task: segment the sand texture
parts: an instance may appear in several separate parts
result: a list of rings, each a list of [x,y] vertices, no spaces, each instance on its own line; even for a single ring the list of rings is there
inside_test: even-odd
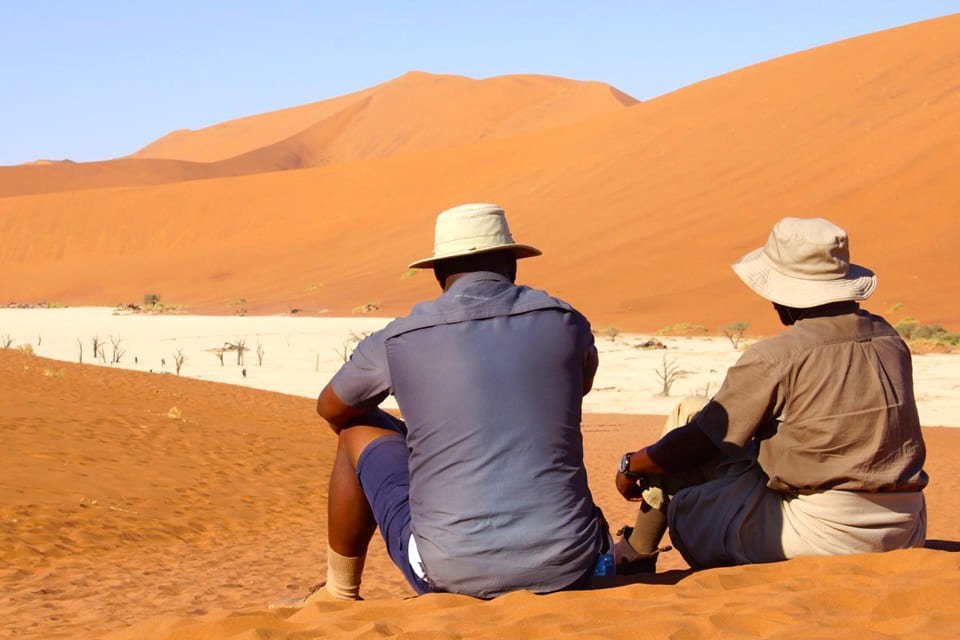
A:
[[[665,555],[659,575],[608,589],[541,597],[519,592],[488,603],[447,594],[413,599],[376,538],[372,546],[361,603],[318,603],[302,608],[288,606],[324,575],[325,495],[335,439],[313,412],[312,400],[171,376],[64,363],[0,350],[0,456],[0,637],[33,638],[229,638],[392,637],[618,637],[625,624],[640,624],[648,637],[697,638],[828,638],[856,634],[862,638],[955,637],[960,633],[960,516],[960,489],[953,465],[960,443],[960,430],[927,428],[931,548],[885,554],[816,559],[690,573],[676,551]],[[633,508],[616,495],[610,478],[620,452],[649,442],[659,430],[661,417],[588,415],[584,427],[586,456],[592,491],[613,524],[629,521]]]
[[[633,105],[606,86],[580,85],[584,98],[561,104],[561,80],[512,78],[478,81],[413,74],[362,93],[366,106],[349,99],[266,114],[193,133],[175,134],[140,153],[154,159],[235,161],[264,154],[270,169],[242,176],[0,198],[0,301],[109,305],[140,300],[149,291],[199,312],[231,313],[230,301],[244,298],[251,313],[285,312],[291,307],[343,316],[371,304],[383,315],[402,316],[413,302],[433,295],[430,275],[407,276],[405,264],[430,254],[435,213],[463,201],[494,201],[506,206],[516,237],[544,249],[544,257],[523,262],[522,278],[571,301],[599,325],[646,332],[679,322],[701,323],[713,332],[720,324],[744,320],[763,333],[777,330],[777,320],[767,304],[745,288],[726,266],[763,242],[773,222],[786,215],[827,216],[850,231],[853,259],[876,270],[880,283],[872,309],[958,328],[960,308],[952,302],[960,265],[953,254],[960,240],[960,226],[947,224],[960,204],[960,90],[960,14],[831,44],[762,63]],[[309,166],[322,156],[329,165],[277,172],[277,158],[295,157]],[[376,106],[396,95],[397,123]],[[413,109],[416,127],[402,124]],[[275,155],[282,140],[294,141]]]

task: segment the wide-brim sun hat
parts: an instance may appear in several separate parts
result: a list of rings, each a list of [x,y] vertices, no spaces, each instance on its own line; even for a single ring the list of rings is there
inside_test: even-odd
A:
[[[770,301],[793,308],[809,308],[835,302],[864,300],[873,293],[877,285],[876,275],[865,267],[850,263],[848,236],[842,228],[822,218],[788,218],[781,219],[773,228],[764,246],[751,252],[732,265],[733,270],[753,291]]]
[[[432,256],[410,263],[408,268],[432,268],[437,261],[458,257],[504,250],[510,250],[518,259],[541,255],[541,251],[533,246],[514,242],[503,209],[495,204],[485,203],[472,203],[457,206],[439,213],[436,221],[434,249]]]

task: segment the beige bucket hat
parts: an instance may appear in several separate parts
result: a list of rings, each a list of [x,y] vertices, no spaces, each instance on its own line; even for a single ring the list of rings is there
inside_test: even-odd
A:
[[[410,263],[409,268],[431,268],[436,261],[445,259],[500,250],[510,249],[519,259],[541,255],[541,251],[532,246],[514,242],[503,209],[494,204],[484,203],[471,203],[457,206],[440,213],[436,221],[434,251],[431,257]]]
[[[842,228],[822,218],[805,219],[788,217],[781,220],[773,228],[764,247],[751,252],[732,265],[733,270],[753,291],[770,301],[794,308],[809,308],[834,302],[864,300],[873,293],[877,285],[876,275],[867,268],[849,263],[849,246],[847,234]]]

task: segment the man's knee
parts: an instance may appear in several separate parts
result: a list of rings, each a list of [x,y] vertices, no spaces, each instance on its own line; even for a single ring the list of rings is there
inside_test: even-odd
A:
[[[701,396],[689,396],[682,399],[673,409],[667,418],[661,435],[665,435],[674,430],[687,424],[708,402],[708,398]]]
[[[395,431],[373,426],[356,425],[342,430],[339,435],[339,447],[347,456],[353,468],[356,469],[361,455],[366,448],[375,441],[383,437],[400,435]]]

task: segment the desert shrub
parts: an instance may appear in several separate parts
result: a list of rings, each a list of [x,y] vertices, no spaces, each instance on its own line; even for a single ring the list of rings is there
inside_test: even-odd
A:
[[[731,343],[734,349],[738,348],[744,337],[744,334],[750,323],[740,321],[728,324],[721,330]]]
[[[143,295],[143,306],[147,308],[152,308],[156,306],[160,303],[161,299],[161,295],[154,293],[147,293]]]
[[[16,350],[20,352],[29,355],[34,355],[34,350],[31,344],[28,343],[24,343],[17,346]]]
[[[603,335],[605,335],[611,342],[615,341],[616,337],[620,334],[619,328],[611,326],[603,330]]]
[[[233,300],[228,303],[229,306],[233,307],[235,315],[243,316],[247,314],[247,300],[244,298],[238,298]]]
[[[907,317],[898,322],[895,327],[898,332],[906,341],[922,341],[941,345],[952,346],[956,346],[960,345],[960,333],[951,332],[938,324],[927,325],[916,322],[913,318]]]
[[[693,324],[685,322],[680,322],[672,325],[668,325],[657,331],[657,335],[668,335],[685,336],[701,334],[705,334],[709,331],[707,327],[701,324]]]
[[[367,314],[372,313],[380,309],[380,302],[370,302],[354,307],[350,312],[355,315],[358,314]]]

